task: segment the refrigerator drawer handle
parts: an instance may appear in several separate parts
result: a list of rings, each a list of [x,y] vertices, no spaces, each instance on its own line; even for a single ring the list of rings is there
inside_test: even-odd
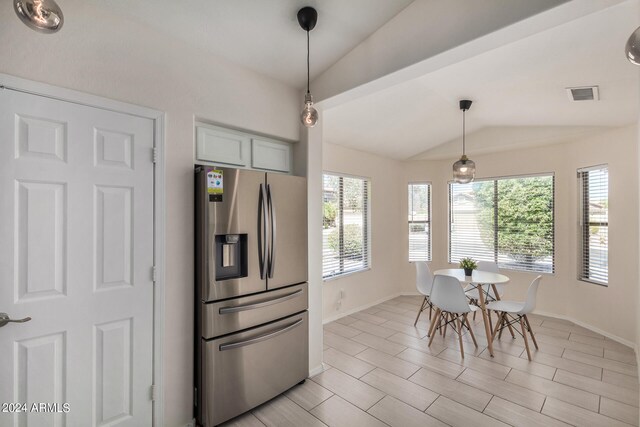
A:
[[[279,297],[262,302],[249,304],[230,307],[223,307],[219,309],[219,314],[227,314],[240,312],[250,310],[256,309],[268,306],[286,301],[299,295],[303,292],[301,289],[292,293]]]
[[[219,346],[219,350],[222,351],[230,350],[250,345],[264,341],[275,337],[295,328],[304,322],[302,318],[294,323],[276,331],[265,334],[248,340],[230,343],[228,344],[223,344]]]

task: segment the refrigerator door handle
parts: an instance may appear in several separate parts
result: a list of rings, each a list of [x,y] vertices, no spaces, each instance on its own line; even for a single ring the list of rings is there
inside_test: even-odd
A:
[[[219,345],[219,350],[222,351],[230,350],[250,345],[264,341],[275,337],[295,328],[304,322],[300,319],[294,323],[273,332],[268,333],[254,338],[242,341]]]
[[[258,223],[257,225],[258,229],[257,238],[258,236],[258,252],[259,260],[260,278],[265,280],[266,272],[265,266],[267,255],[267,226],[266,219],[267,215],[266,196],[265,186],[260,183]]]
[[[262,308],[272,305],[281,303],[294,298],[302,294],[303,290],[300,289],[292,293],[287,294],[276,298],[256,303],[249,304],[236,306],[226,307],[221,307],[218,312],[223,315]]]
[[[267,184],[267,200],[268,210],[270,221],[270,246],[268,258],[268,277],[273,278],[275,266],[275,261],[276,253],[275,249],[276,239],[276,216],[271,194],[270,184]]]

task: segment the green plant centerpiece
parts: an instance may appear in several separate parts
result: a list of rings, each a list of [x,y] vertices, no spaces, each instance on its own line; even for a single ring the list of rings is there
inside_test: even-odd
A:
[[[471,258],[462,258],[459,263],[460,268],[464,269],[465,273],[465,276],[470,276],[472,275],[472,271],[477,268],[477,264],[475,260]]]

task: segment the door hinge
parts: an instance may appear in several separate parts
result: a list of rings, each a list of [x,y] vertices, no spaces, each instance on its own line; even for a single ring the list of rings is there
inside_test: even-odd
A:
[[[152,150],[152,161],[154,164],[158,162],[158,149],[155,147],[153,147]]]
[[[151,278],[154,283],[157,281],[157,269],[155,265],[151,267]]]
[[[153,383],[150,387],[150,400],[152,401],[156,401],[158,396],[157,395],[157,388]]]

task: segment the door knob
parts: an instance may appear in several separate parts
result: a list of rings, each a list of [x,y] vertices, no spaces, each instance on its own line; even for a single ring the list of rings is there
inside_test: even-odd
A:
[[[31,317],[27,317],[22,319],[14,319],[16,320],[11,319],[7,313],[0,313],[0,327],[2,327],[11,322],[18,323],[23,323],[31,320]]]

